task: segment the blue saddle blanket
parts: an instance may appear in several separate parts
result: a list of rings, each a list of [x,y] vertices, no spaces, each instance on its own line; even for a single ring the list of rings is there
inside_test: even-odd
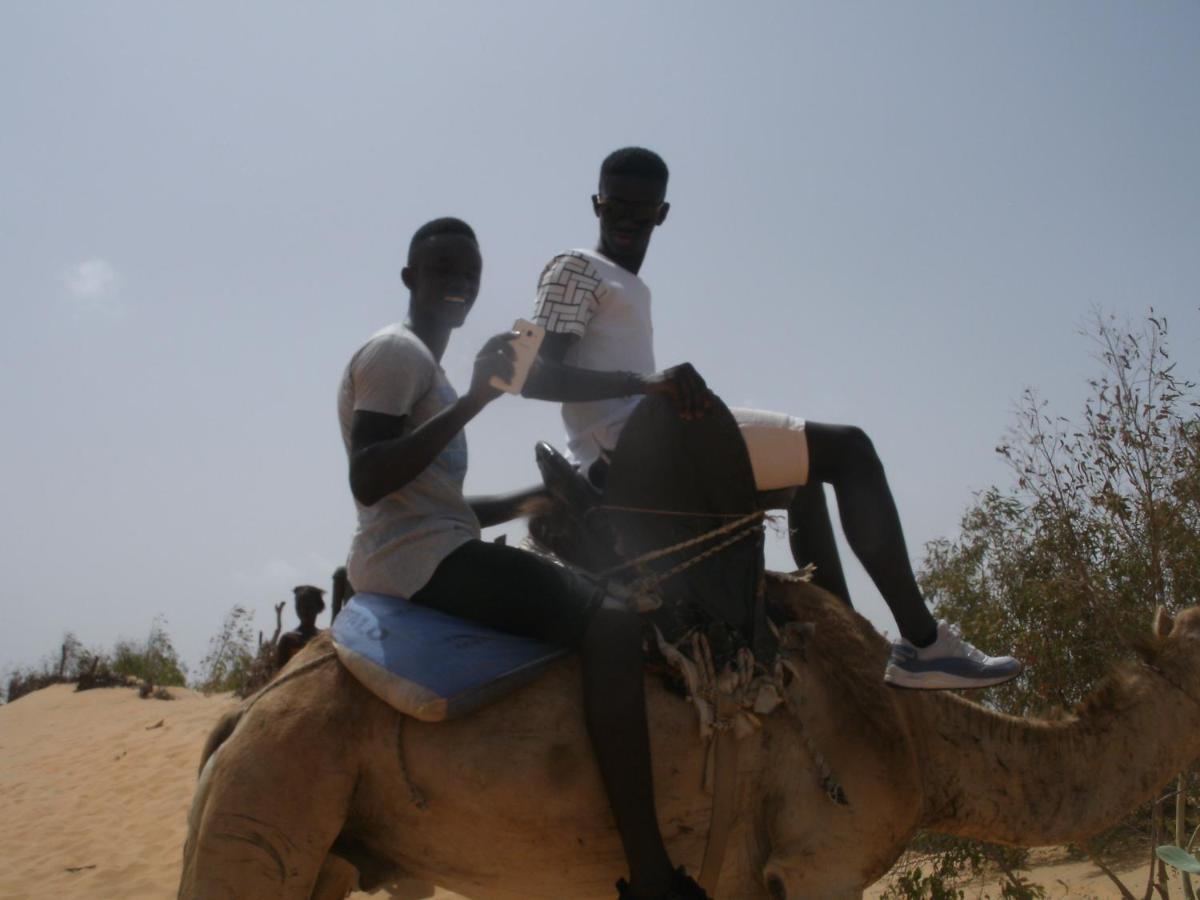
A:
[[[505,633],[415,604],[403,598],[358,592],[341,611],[332,625],[333,644],[343,665],[371,692],[399,711],[425,721],[439,721],[461,715],[498,698],[533,679],[567,651],[560,647]]]

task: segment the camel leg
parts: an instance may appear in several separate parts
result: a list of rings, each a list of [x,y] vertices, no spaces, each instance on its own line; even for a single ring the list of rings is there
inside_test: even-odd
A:
[[[189,900],[310,900],[329,849],[344,823],[357,773],[335,751],[343,745],[319,729],[307,730],[295,717],[267,716],[261,706],[250,711],[234,733],[205,764],[191,813],[179,899]],[[334,890],[334,872],[324,888]]]
[[[423,881],[407,877],[397,868],[367,863],[368,873],[366,879],[360,881],[360,871],[353,863],[334,852],[329,854],[321,869],[310,900],[343,900],[351,892],[357,889],[373,892],[385,887],[391,900],[425,900],[434,896],[437,890],[435,886]]]
[[[358,870],[348,862],[335,854],[330,854],[325,860],[321,868],[314,888],[311,895],[311,900],[342,900],[358,887]]]

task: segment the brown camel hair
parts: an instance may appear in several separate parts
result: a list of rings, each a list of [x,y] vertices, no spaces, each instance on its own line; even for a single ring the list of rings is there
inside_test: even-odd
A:
[[[476,898],[610,898],[624,862],[583,725],[577,661],[565,659],[538,681],[466,718],[432,725],[408,720],[373,697],[332,660],[325,636],[306,647],[271,686],[217,726],[209,742],[189,821],[181,899],[343,897],[360,875],[364,887],[397,882],[402,897],[428,896],[418,886],[437,884]],[[787,686],[788,707],[763,718],[763,727],[741,743],[737,810],[717,898],[851,898],[885,873],[920,828],[1027,846],[1080,840],[1114,823],[1200,754],[1200,609],[1160,618],[1149,660],[1122,669],[1074,714],[1055,722],[1014,719],[950,694],[893,690],[880,680],[888,644],[864,619],[815,586],[771,581],[768,596],[789,618],[815,624],[803,647],[789,652],[797,673]],[[707,758],[691,706],[652,677],[647,683],[659,817],[672,857],[696,871],[703,851],[712,799],[702,787]],[[845,790],[848,805],[834,804],[824,792],[808,744],[818,749]]]

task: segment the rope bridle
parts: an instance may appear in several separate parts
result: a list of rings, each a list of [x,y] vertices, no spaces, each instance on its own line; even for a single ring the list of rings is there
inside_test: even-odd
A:
[[[633,596],[649,594],[669,579],[712,557],[748,537],[762,532],[767,515],[762,511],[743,514],[714,514],[615,506],[598,506],[589,511],[601,510],[696,518],[730,518],[729,522],[671,545],[650,551],[596,573],[603,581],[627,570],[645,571],[646,564],[704,544],[722,536],[730,535],[717,543],[661,572],[645,574],[630,583],[628,589]]]

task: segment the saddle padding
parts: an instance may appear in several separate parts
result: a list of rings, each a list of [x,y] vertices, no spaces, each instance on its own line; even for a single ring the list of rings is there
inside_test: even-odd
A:
[[[371,692],[398,711],[424,721],[433,722],[461,716],[531,681],[554,661],[567,653],[564,648],[505,633],[410,602],[404,598],[360,592],[339,613],[332,626],[333,644],[343,666]]]

